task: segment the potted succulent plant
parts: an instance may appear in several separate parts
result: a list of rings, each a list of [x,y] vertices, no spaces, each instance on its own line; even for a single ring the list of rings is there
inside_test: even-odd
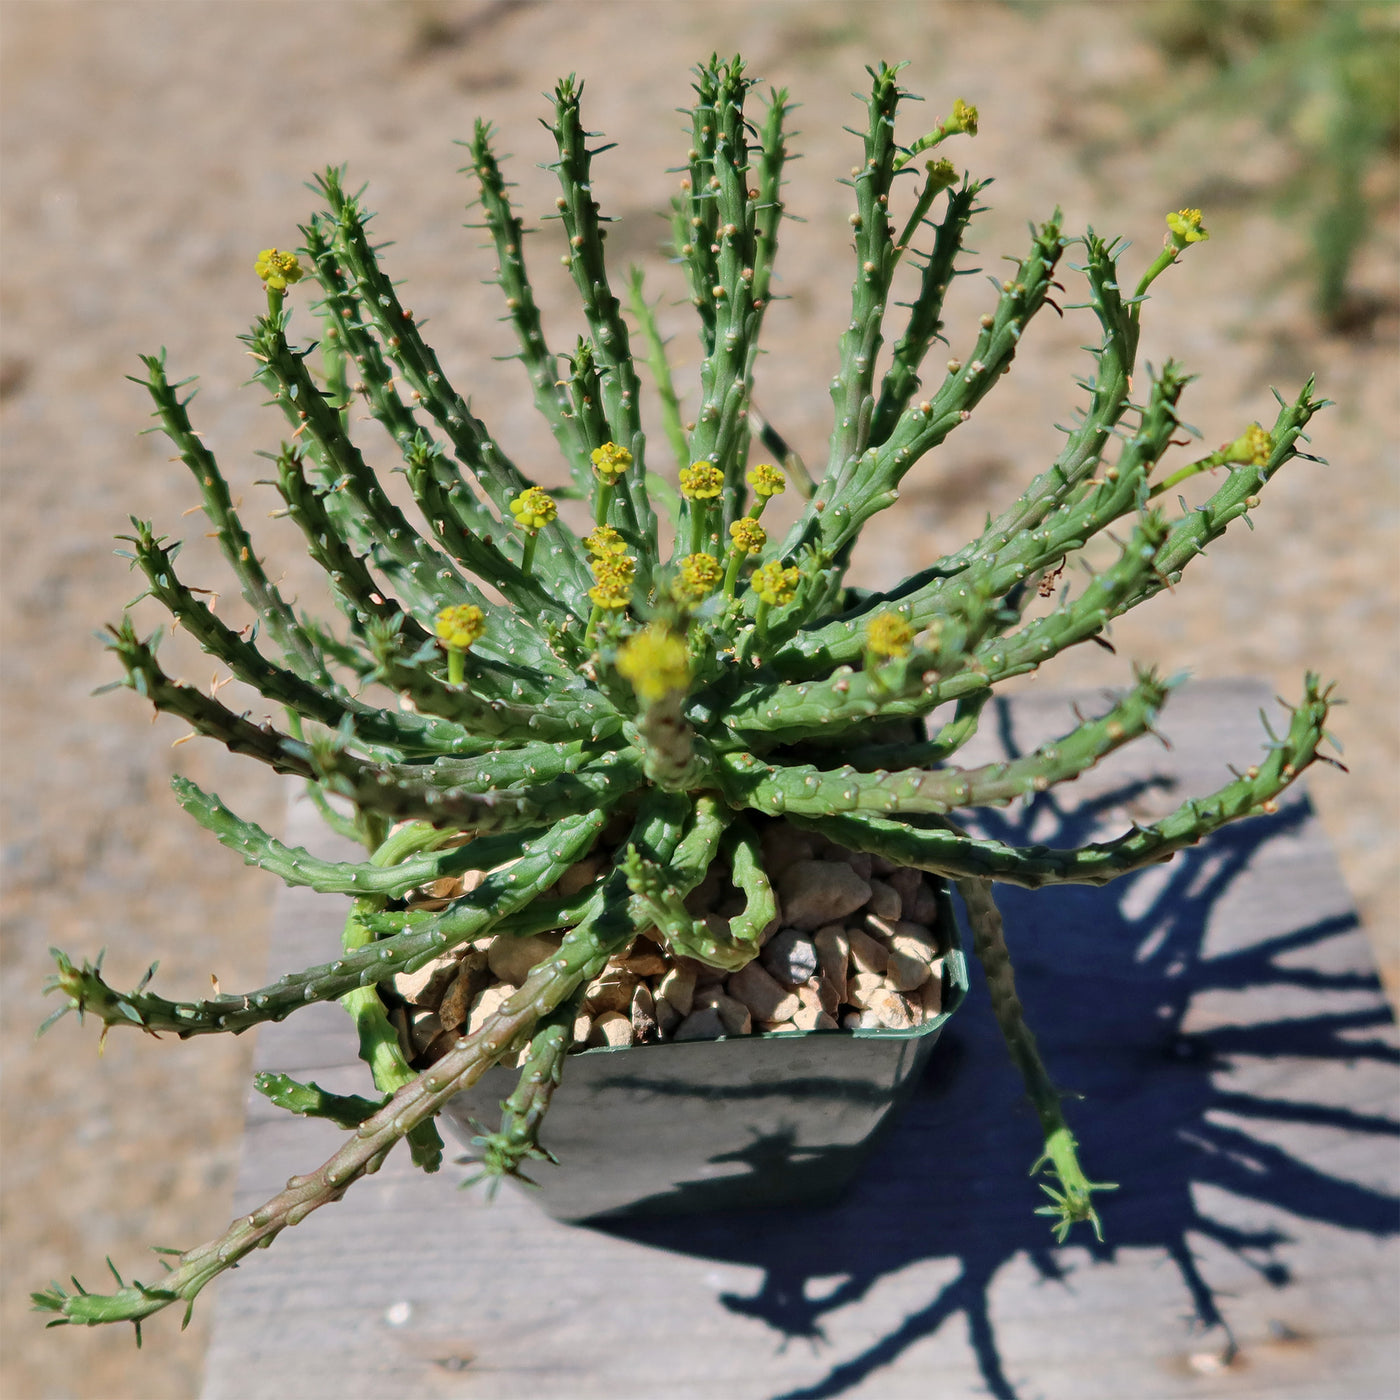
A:
[[[329,169],[298,253],[266,249],[255,263],[268,303],[247,337],[258,378],[290,425],[272,483],[329,582],[337,624],[297,613],[266,571],[161,354],[143,360],[156,421],[185,462],[258,627],[234,630],[175,571],[177,546],[136,520],[126,554],[179,625],[286,720],[258,720],[171,676],[128,618],[110,630],[125,684],[201,733],[304,782],[331,826],[364,844],[368,859],[336,863],[284,845],[183,778],[175,796],[221,843],[287,882],[352,898],[342,944],[320,964],[248,993],[170,1001],[143,981],[125,993],[55,950],[61,1008],[153,1034],[238,1033],[317,1001],[338,999],[352,1016],[373,1089],[350,1097],[268,1073],[257,1086],[285,1109],[335,1119],[348,1133],[337,1153],[209,1243],[177,1255],[160,1278],[101,1295],[54,1286],[33,1298],[59,1324],[133,1320],[194,1297],[208,1281],[372,1172],[401,1138],[424,1170],[440,1167],[439,1115],[458,1115],[487,1177],[559,1172],[561,1215],[712,1202],[716,1194],[679,1165],[600,1193],[606,1151],[628,1154],[628,1116],[659,1114],[667,1100],[721,1109],[737,1083],[807,1098],[820,1169],[743,1178],[748,1193],[831,1190],[919,1064],[967,983],[946,890],[956,885],[1001,1028],[1041,1122],[1047,1213],[1061,1239],[1076,1221],[1099,1228],[1092,1182],[1020,1009],[992,886],[1110,881],[1262,810],[1320,754],[1328,693],[1310,675],[1287,732],[1229,785],[1151,825],[1084,849],[1015,848],[969,834],[954,814],[1043,792],[1150,729],[1172,685],[1143,672],[1107,711],[1016,761],[968,769],[956,762],[997,684],[1101,634],[1113,618],[1178,582],[1189,560],[1251,508],[1321,405],[1308,385],[1275,419],[1173,469],[1159,465],[1181,438],[1181,367],[1140,370],[1135,358],[1147,289],[1205,230],[1196,210],[1169,214],[1164,248],[1136,278],[1119,269],[1122,247],[1049,218],[946,364],[928,365],[980,185],[932,150],[977,125],[967,104],[907,145],[896,139],[897,68],[872,68],[864,158],[851,177],[856,270],[849,330],[841,338],[829,461],[810,475],[753,404],[754,368],[781,218],[786,94],[745,115],[752,83],[739,59],[701,64],[673,242],[697,315],[703,358],[694,422],[687,422],[639,276],[631,278],[630,323],[611,287],[575,80],[555,90],[559,222],[589,331],[565,356],[548,347],[523,261],[523,233],[484,124],[468,143],[483,217],[535,402],[557,440],[560,462],[536,480],[519,470],[446,377],[370,243],[362,201]],[[848,588],[844,576],[861,528],[897,499],[900,482],[992,393],[1053,291],[1071,245],[1101,331],[1082,411],[1059,454],[975,540],[881,595]],[[1118,556],[1073,594],[1059,584],[1065,559],[1117,526]],[[1205,504],[1175,513],[1159,499],[1178,481],[1216,467],[1227,473]],[[664,451],[644,439],[636,336],[654,381]],[[894,275],[903,258],[922,264],[886,351]],[[787,488],[806,498],[790,529],[770,532],[764,508]],[[294,340],[293,286],[313,282],[314,329]],[[573,1080],[594,1125],[591,1143],[564,1125]],[[386,462],[405,474],[418,523],[385,492]],[[571,530],[557,505],[585,501],[592,525]],[[558,1137],[541,1125],[561,1080]],[[499,1126],[476,1125],[499,1102]]]

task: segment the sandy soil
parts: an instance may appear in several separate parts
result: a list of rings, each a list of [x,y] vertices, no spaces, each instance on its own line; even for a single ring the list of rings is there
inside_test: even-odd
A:
[[[190,1245],[224,1227],[236,1157],[249,1044],[167,1044],[117,1032],[98,1060],[95,1029],[66,1020],[35,1048],[50,943],[83,957],[106,945],[113,980],[133,982],[157,955],[167,994],[254,985],[263,967],[271,884],[219,849],[175,808],[166,783],[177,766],[251,818],[276,827],[285,792],[258,768],[198,743],[171,749],[182,730],[127,695],[87,698],[116,672],[92,634],[138,590],[110,545],[132,512],[190,539],[184,556],[193,580],[224,586],[185,472],[145,427],[143,396],[123,379],[139,352],[166,345],[174,371],[202,376],[197,418],[256,520],[273,505],[256,451],[276,448],[278,425],[247,388],[239,334],[261,301],[249,264],[258,247],[291,243],[313,204],[301,182],[321,164],[343,161],[372,187],[369,201],[447,365],[521,459],[551,479],[549,450],[515,366],[490,360],[509,348],[475,234],[464,232],[460,139],[478,114],[497,122],[527,211],[551,210],[541,91],[571,69],[588,78],[589,123],[623,144],[597,165],[614,258],[646,260],[655,294],[679,291],[655,249],[683,138],[674,112],[698,56],[736,48],[802,103],[789,198],[781,303],[772,312],[762,400],[811,461],[820,458],[829,412],[825,386],[848,303],[844,176],[865,62],[906,56],[930,120],[961,95],[980,104],[984,133],[953,157],[996,179],[976,246],[990,269],[1025,243],[1025,222],[1063,206],[1069,226],[1123,232],[1147,258],[1160,241],[1162,213],[1216,190],[1211,241],[1160,283],[1147,317],[1145,359],[1177,355],[1202,374],[1185,407],[1211,443],[1270,413],[1269,383],[1291,395],[1311,370],[1337,406],[1316,422],[1315,448],[1332,466],[1295,465],[1270,486],[1252,535],[1240,529],[1194,566],[1184,589],[1116,629],[1119,656],[1075,654],[1049,673],[1055,685],[1124,681],[1130,658],[1207,675],[1261,673],[1293,696],[1306,666],[1336,677],[1352,705],[1336,717],[1352,775],[1320,770],[1309,782],[1393,986],[1400,977],[1396,889],[1396,365],[1393,315],[1357,341],[1324,336],[1307,316],[1305,287],[1282,274],[1302,248],[1259,191],[1284,154],[1253,130],[1188,124],[1148,151],[1129,141],[1115,86],[1161,89],[1162,65],[1135,30],[1136,6],[781,3],[286,4],[11,1],[0,7],[3,41],[4,805],[4,1395],[10,1400],[188,1397],[198,1392],[207,1309],[180,1335],[174,1317],[155,1320],[139,1355],[124,1330],[44,1333],[24,1294],[54,1276],[101,1286],[103,1257],[150,1279],[148,1243]],[[997,400],[919,471],[860,559],[861,582],[884,582],[954,545],[1052,453],[1091,331],[1083,312],[1038,325]],[[578,323],[547,234],[532,251],[554,342],[564,345]],[[1397,233],[1389,174],[1390,214],[1360,273],[1366,287],[1393,297]],[[271,524],[263,540],[306,598],[314,587],[285,530]],[[954,328],[976,317],[987,291],[970,277],[959,288]],[[167,655],[195,679],[211,669],[175,638]],[[665,319],[687,345],[684,308]]]

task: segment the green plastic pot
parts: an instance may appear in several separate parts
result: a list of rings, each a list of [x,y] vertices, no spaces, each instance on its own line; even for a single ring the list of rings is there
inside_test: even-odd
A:
[[[543,1210],[563,1221],[830,1201],[848,1187],[883,1128],[917,1083],[944,1025],[967,993],[968,975],[950,899],[942,889],[938,932],[944,955],[942,1013],[913,1030],[778,1032],[721,1039],[586,1050],[570,1056],[541,1133],[541,1143],[559,1162],[535,1161],[528,1170]],[[493,1124],[516,1083],[515,1071],[497,1067],[447,1105],[443,1116],[465,1144],[470,1144],[478,1123]]]

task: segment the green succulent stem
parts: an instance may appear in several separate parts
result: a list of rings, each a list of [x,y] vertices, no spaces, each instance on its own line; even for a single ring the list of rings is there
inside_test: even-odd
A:
[[[501,1105],[501,1123],[495,1131],[484,1130],[471,1143],[481,1167],[478,1173],[462,1182],[463,1189],[485,1181],[492,1196],[502,1179],[511,1178],[531,1187],[538,1184],[522,1170],[530,1160],[557,1163],[557,1159],[539,1143],[539,1132],[563,1073],[566,1056],[572,1044],[574,1023],[582,1001],[583,985],[579,986],[570,998],[538,1022],[530,1041],[515,1090]]]
[[[629,269],[628,286],[628,308],[641,330],[647,349],[647,361],[657,392],[663,427],[672,455],[678,467],[688,462],[689,443],[682,421],[680,400],[652,305],[646,301],[643,288],[644,276],[642,269],[635,266]],[[603,523],[607,516],[600,514],[597,523]]]
[[[722,588],[723,596],[730,601],[734,599],[740,573],[748,556],[747,552],[736,545],[731,545],[726,556],[724,578]]]
[[[237,1033],[264,1022],[280,1020],[313,1001],[338,999],[358,987],[369,987],[422,964],[490,931],[499,920],[525,907],[588,851],[607,819],[604,812],[593,810],[566,818],[523,848],[521,856],[506,870],[494,869],[484,882],[437,918],[408,928],[392,937],[362,940],[334,961],[281,977],[276,982],[246,994],[221,994],[205,1000],[175,1001],[144,991],[150,974],[130,993],[119,993],[101,977],[100,962],[77,967],[60,950],[52,950],[59,971],[45,989],[62,993],[70,1009],[99,1017],[106,1027],[127,1026],[153,1033],[168,1032],[181,1037],[222,1032]]]
[[[994,899],[990,880],[960,879],[956,885],[966,908],[977,955],[983,967],[997,1023],[1040,1121],[1045,1149],[1030,1171],[1048,1168],[1059,1189],[1043,1186],[1052,1203],[1037,1213],[1054,1215],[1057,1241],[1064,1242],[1073,1223],[1090,1223],[1097,1238],[1102,1238],[1102,1226],[1092,1199],[1094,1192],[1118,1189],[1116,1183],[1091,1183],[1078,1162],[1076,1143],[1063,1116],[1060,1094],[1047,1073],[1017,995],[1010,953],[1006,945],[1001,916]]]
[[[993,879],[1031,889],[1066,883],[1101,885],[1166,859],[1232,821],[1272,811],[1276,800],[1319,755],[1330,704],[1330,690],[1309,673],[1303,702],[1292,709],[1288,734],[1271,740],[1263,758],[1231,782],[1206,797],[1189,799],[1162,820],[1145,827],[1135,826],[1121,837],[1075,849],[1010,846],[997,841],[971,837],[948,818],[932,826],[915,826],[873,814],[814,816],[794,811],[786,815],[796,825],[817,831],[840,844],[951,878]]]

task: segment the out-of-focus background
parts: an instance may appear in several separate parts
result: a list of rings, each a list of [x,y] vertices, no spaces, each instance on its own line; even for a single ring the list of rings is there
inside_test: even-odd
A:
[[[560,480],[510,351],[478,234],[462,229],[469,191],[456,147],[478,115],[496,122],[526,212],[553,212],[543,91],[571,70],[586,79],[587,122],[620,144],[595,165],[615,265],[642,262],[685,378],[697,370],[678,278],[657,249],[685,138],[677,113],[698,57],[737,49],[799,103],[785,234],[760,381],[762,406],[811,462],[823,460],[834,347],[849,310],[848,190],[865,63],[908,58],[907,140],[964,97],[981,108],[982,134],[948,148],[954,162],[997,180],[972,243],[989,273],[1026,247],[1025,225],[1062,206],[1068,228],[1125,234],[1134,276],[1160,246],[1166,210],[1201,205],[1212,237],[1158,281],[1145,316],[1144,359],[1178,357],[1201,376],[1183,403],[1210,448],[1274,411],[1269,385],[1292,397],[1310,372],[1337,405],[1315,421],[1314,450],[1331,464],[1294,463],[1269,487],[1252,533],[1240,526],[1191,567],[1185,587],[1116,627],[1117,656],[1083,647],[1031,685],[1122,684],[1133,659],[1207,676],[1260,674],[1294,697],[1309,666],[1335,678],[1351,705],[1335,717],[1351,776],[1320,768],[1307,778],[1392,988],[1400,984],[1397,890],[1397,331],[1396,9],[1363,3],[937,3],[921,0],[693,4],[686,0],[240,3],[236,0],[12,0],[3,6],[3,398],[4,1164],[3,1395],[9,1400],[192,1397],[199,1389],[208,1300],[182,1335],[174,1315],[154,1320],[139,1354],[127,1330],[45,1333],[25,1293],[69,1272],[100,1288],[108,1253],[127,1277],[155,1275],[149,1243],[187,1247],[223,1229],[230,1203],[251,1045],[238,1041],[161,1042],[116,1031],[99,1059],[96,1028],[66,1019],[36,1045],[50,943],[105,962],[117,984],[133,983],[157,955],[166,994],[255,986],[263,971],[272,879],[245,869],[177,810],[166,785],[176,767],[275,830],[287,787],[202,741],[171,748],[183,729],[127,694],[90,699],[117,671],[93,634],[138,590],[111,542],[135,513],[186,539],[191,581],[228,587],[198,516],[193,482],[147,425],[135,354],[166,345],[173,372],[201,376],[195,415],[255,523],[276,504],[256,451],[276,449],[281,419],[260,409],[237,338],[263,301],[251,264],[259,247],[292,245],[315,201],[302,182],[321,165],[346,161],[381,215],[376,229],[453,377],[527,468]],[[870,529],[855,581],[884,584],[953,547],[1051,457],[1096,333],[1087,312],[1043,316],[987,406],[908,479],[900,506]],[[568,344],[579,325],[548,222],[527,246],[555,345]],[[991,294],[980,277],[959,283],[948,325],[955,350]],[[263,542],[307,600],[314,586],[287,530],[269,521]],[[173,638],[166,654],[192,680],[211,669]]]

